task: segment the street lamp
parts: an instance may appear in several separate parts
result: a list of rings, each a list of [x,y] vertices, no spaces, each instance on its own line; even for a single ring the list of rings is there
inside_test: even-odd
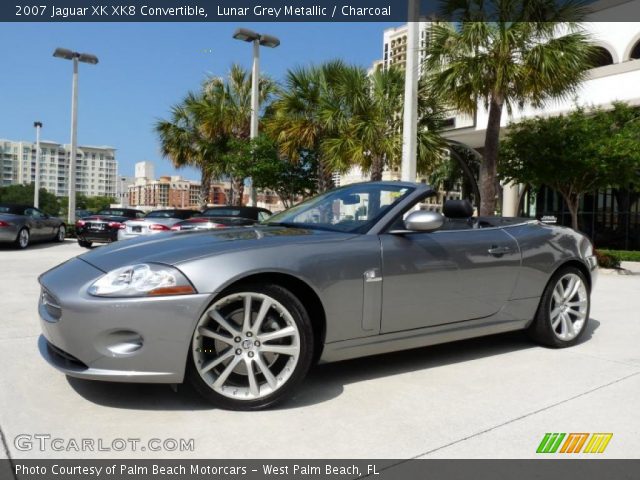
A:
[[[73,224],[75,220],[76,190],[76,173],[75,169],[77,150],[77,117],[78,83],[78,62],[88,63],[94,65],[98,63],[98,58],[93,54],[75,52],[67,49],[60,48],[56,48],[53,54],[54,57],[73,61],[72,95],[71,114],[71,154],[69,164],[69,175],[68,179],[69,185],[68,212],[68,224]]]
[[[36,129],[36,143],[35,176],[34,199],[34,207],[39,209],[39,192],[40,184],[39,180],[40,174],[40,131],[43,125],[40,121],[33,122]]]
[[[271,48],[277,48],[280,44],[280,40],[274,36],[258,33],[248,29],[239,28],[233,33],[233,38],[242,41],[253,43],[252,89],[251,90],[251,109],[250,132],[250,138],[253,139],[258,136],[259,88],[259,47],[263,46]],[[251,180],[251,205],[256,207],[257,201],[257,196],[256,191],[253,187],[253,183]]]

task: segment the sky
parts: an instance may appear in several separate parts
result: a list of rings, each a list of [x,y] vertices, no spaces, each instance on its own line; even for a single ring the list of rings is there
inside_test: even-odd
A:
[[[41,139],[69,144],[72,62],[55,58],[51,54],[56,47],[96,54],[99,59],[99,65],[79,64],[78,141],[80,145],[108,145],[116,148],[120,175],[133,176],[135,162],[146,160],[155,162],[155,175],[182,175],[189,179],[198,179],[198,172],[192,169],[174,170],[168,160],[162,158],[153,126],[157,120],[168,117],[170,107],[180,101],[189,90],[196,90],[207,75],[224,76],[234,62],[250,69],[252,52],[249,44],[232,39],[233,30],[240,26],[279,37],[282,43],[277,49],[261,48],[261,71],[280,81],[288,69],[338,58],[367,67],[382,55],[382,31],[398,24],[380,23],[259,23],[255,24],[207,23],[130,23],[32,24],[0,23],[0,139],[35,141],[34,120],[44,122]]]

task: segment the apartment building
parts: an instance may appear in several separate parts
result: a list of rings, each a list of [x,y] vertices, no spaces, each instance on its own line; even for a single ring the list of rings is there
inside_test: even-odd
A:
[[[117,161],[115,157],[115,148],[107,146],[85,146],[78,146],[76,161],[76,191],[87,196],[115,196],[116,192],[117,168]],[[31,142],[0,139],[0,186],[16,184],[29,184],[35,182],[36,166],[36,144]],[[41,152],[40,159],[39,179],[41,187],[58,196],[67,196],[69,187],[68,181],[69,175],[69,166],[71,145],[48,141],[40,141],[40,148]]]

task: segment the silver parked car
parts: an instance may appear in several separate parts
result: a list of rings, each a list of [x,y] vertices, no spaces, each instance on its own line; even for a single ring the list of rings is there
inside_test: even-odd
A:
[[[26,248],[32,241],[43,240],[63,242],[66,234],[66,230],[65,223],[59,218],[50,216],[37,208],[27,205],[5,204],[0,204],[0,242],[12,243],[22,249]]]
[[[149,235],[171,230],[171,227],[179,222],[189,219],[201,213],[197,210],[164,209],[150,212],[140,219],[135,219],[124,222],[118,232],[117,237],[118,241],[137,237],[141,235]]]
[[[327,192],[273,217],[260,226],[205,231],[171,232],[116,244],[84,254],[43,274],[39,279],[42,289],[39,306],[43,335],[38,346],[48,363],[70,376],[87,379],[132,382],[179,383],[186,379],[204,396],[219,407],[250,410],[266,407],[291,396],[314,362],[329,362],[516,330],[526,330],[534,340],[551,347],[568,347],[578,342],[588,326],[591,290],[598,273],[592,245],[586,236],[564,227],[547,225],[532,219],[473,217],[473,210],[467,201],[446,201],[443,214],[415,209],[435,191],[426,185],[400,182],[373,182],[351,185]]]

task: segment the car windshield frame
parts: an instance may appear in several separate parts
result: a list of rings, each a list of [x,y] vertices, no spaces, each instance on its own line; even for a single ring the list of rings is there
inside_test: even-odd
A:
[[[406,184],[380,183],[368,182],[348,185],[320,194],[289,209],[275,215],[260,224],[262,225],[312,229],[343,233],[362,234],[366,233],[375,225],[392,209],[414,192],[417,188]],[[327,213],[332,209],[334,202],[350,198],[355,200],[356,195],[361,202],[360,195],[367,194],[374,197],[377,192],[378,198],[382,192],[389,194],[398,194],[391,203],[380,206],[378,211],[370,218],[358,224],[353,224],[353,228],[341,228],[337,227],[341,222],[336,223],[320,222],[305,222],[295,221],[295,218],[312,211],[324,209]],[[348,202],[342,205],[350,205]]]

